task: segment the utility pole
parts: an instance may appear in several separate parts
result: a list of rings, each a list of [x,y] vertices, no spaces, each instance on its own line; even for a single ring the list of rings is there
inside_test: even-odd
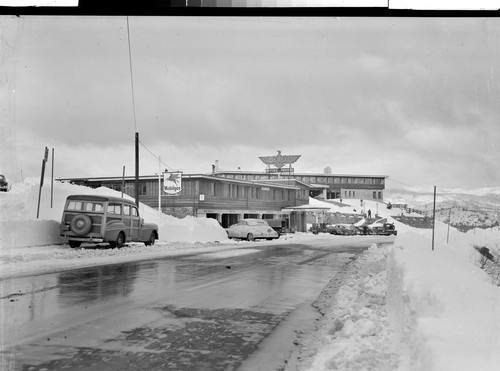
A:
[[[53,208],[53,189],[54,171],[54,148],[52,148],[52,153],[51,160],[52,164],[51,169],[51,200],[50,207]]]
[[[135,201],[138,208],[139,206],[139,134],[137,131],[135,134]]]
[[[125,185],[125,166],[123,166],[122,177],[121,195],[122,199],[123,197],[123,196]]]
[[[434,251],[434,243],[435,225],[435,218],[436,200],[436,186],[434,186],[434,193],[433,210],[433,221],[432,238],[432,251]]]
[[[159,214],[161,217],[162,212],[161,205],[161,156],[158,157],[159,162],[158,177],[158,206]]]
[[[41,177],[40,182],[38,199],[37,214],[37,219],[39,218],[40,204],[41,196],[41,192],[44,181],[45,167],[48,157],[48,152],[49,152],[47,147],[45,147],[44,157],[42,160]]]
[[[449,212],[448,228],[447,231],[447,244],[449,241],[449,235],[451,220],[451,209],[450,207]]]

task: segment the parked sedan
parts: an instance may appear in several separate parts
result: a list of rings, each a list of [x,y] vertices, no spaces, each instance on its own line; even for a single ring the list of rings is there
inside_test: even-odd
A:
[[[5,176],[0,174],[0,191],[7,192],[9,189],[9,185],[5,177]]]
[[[252,241],[256,239],[264,239],[270,240],[279,238],[279,234],[264,220],[260,219],[252,219],[243,219],[227,228],[226,229],[229,238],[245,239],[249,241]]]
[[[354,235],[356,234],[356,230],[349,225],[339,224],[335,224],[337,225],[331,225],[327,227],[327,231],[332,234],[337,235]]]

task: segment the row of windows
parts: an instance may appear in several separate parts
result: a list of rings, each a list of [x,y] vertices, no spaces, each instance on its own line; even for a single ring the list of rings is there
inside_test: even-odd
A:
[[[293,200],[294,191],[296,198],[306,198],[306,190],[288,190],[257,186],[247,186],[232,184],[213,182],[209,182],[209,196],[217,196],[235,198],[264,199],[281,200],[285,200],[289,201]]]
[[[182,183],[182,190],[179,196],[189,197],[198,195],[205,192],[207,196],[218,197],[225,197],[242,199],[269,200],[280,200],[293,201],[295,196],[296,199],[305,199],[309,196],[305,189],[297,190],[281,189],[269,187],[242,185],[211,181],[202,187],[200,186],[199,181],[187,181]],[[139,186],[139,196],[158,196],[158,183],[155,181],[148,182],[142,182]],[[134,184],[125,184],[124,193],[134,196]],[[106,184],[105,186],[121,191],[121,184]]]
[[[355,198],[356,196],[356,191],[354,190],[350,191],[346,190],[344,190],[344,197],[347,198]],[[382,199],[382,192],[380,191],[373,191],[373,199]]]
[[[305,176],[291,175],[294,179],[308,183],[329,184],[351,184],[384,185],[384,178],[360,177],[349,177],[327,176]],[[245,174],[227,174],[226,177],[229,178],[243,180],[265,180],[274,179],[278,177],[275,175],[267,175]]]
[[[66,207],[66,210],[78,211],[99,212],[104,212],[104,203],[99,202],[69,201]],[[107,214],[113,214],[122,215],[122,206],[123,208],[123,215],[132,216],[136,217],[139,215],[136,207],[126,204],[124,205],[116,203],[108,203],[106,210]]]

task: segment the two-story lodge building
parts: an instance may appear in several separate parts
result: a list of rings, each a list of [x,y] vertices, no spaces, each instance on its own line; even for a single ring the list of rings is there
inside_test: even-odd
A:
[[[161,208],[162,212],[179,217],[191,216],[213,218],[218,220],[222,227],[227,227],[243,218],[282,219],[284,227],[292,231],[306,231],[306,216],[308,211],[309,197],[328,199],[342,199],[357,198],[383,201],[383,193],[386,176],[350,175],[298,173],[285,175],[277,173],[240,171],[215,171],[210,174],[182,174],[182,191],[175,195],[167,195],[162,191],[161,180],[157,175],[139,177],[139,197],[141,202],[153,208]],[[58,180],[95,188],[103,186],[122,192],[132,197],[135,195],[135,177],[119,177],[71,178]]]

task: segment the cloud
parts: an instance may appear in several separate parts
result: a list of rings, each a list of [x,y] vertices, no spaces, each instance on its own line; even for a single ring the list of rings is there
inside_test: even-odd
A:
[[[15,102],[13,115],[20,167],[30,163],[36,174],[40,147],[53,146],[69,161],[59,168],[65,174],[96,176],[114,172],[123,165],[133,168],[133,139],[136,131],[140,133],[141,142],[173,168],[180,168],[188,172],[209,171],[216,158],[228,169],[264,169],[257,156],[275,154],[276,150],[303,155],[296,165],[300,171],[322,172],[326,166],[343,173],[383,174],[418,183],[440,181],[454,185],[499,182],[492,164],[498,163],[500,135],[498,131],[500,90],[498,45],[500,26],[486,19],[412,19],[242,18],[130,17],[131,61],[128,52],[126,18],[68,18],[35,17],[23,20],[21,40],[12,39],[18,51],[9,61],[15,60]],[[157,159],[144,149],[143,170],[156,171]]]

